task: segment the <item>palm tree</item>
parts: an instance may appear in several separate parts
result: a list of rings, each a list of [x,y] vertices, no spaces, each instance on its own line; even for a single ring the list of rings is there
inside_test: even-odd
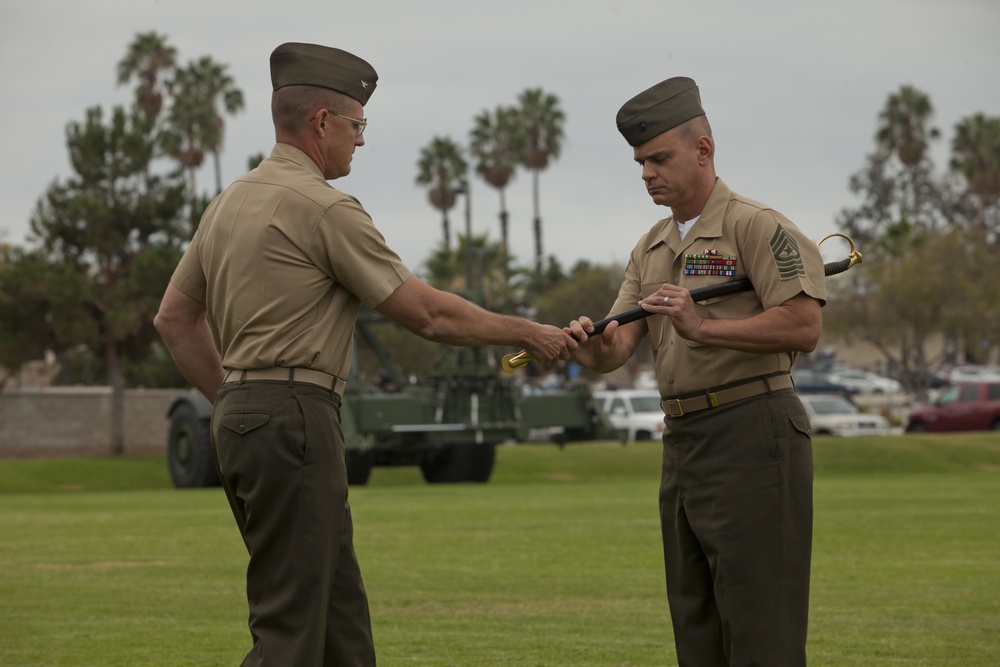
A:
[[[218,106],[220,102],[223,110],[231,116],[244,109],[244,99],[242,91],[236,87],[232,78],[227,72],[227,66],[215,62],[208,56],[204,56],[197,61],[189,64],[187,71],[192,80],[191,85],[192,90],[206,98],[211,109],[212,125],[207,129],[203,143],[204,149],[213,155],[217,193],[222,191],[222,181],[219,154],[222,147],[224,135],[224,118]]]
[[[940,132],[935,128],[928,128],[927,124],[934,112],[929,97],[912,86],[903,85],[897,93],[890,95],[884,108],[879,117],[879,124],[876,135],[876,141],[880,148],[888,154],[895,153],[905,167],[914,167],[922,160],[927,150],[929,140],[939,138]]]
[[[541,221],[539,206],[539,173],[548,166],[549,162],[559,157],[563,135],[564,114],[559,107],[559,99],[554,95],[545,93],[542,89],[526,89],[518,98],[521,121],[527,138],[527,145],[521,161],[533,174],[534,229],[535,239],[535,265],[536,273],[543,273],[543,259]]]
[[[166,43],[166,36],[161,36],[154,32],[138,34],[129,46],[126,54],[117,65],[118,85],[126,85],[134,76],[138,81],[136,92],[136,104],[142,111],[147,121],[154,124],[163,106],[163,95],[161,91],[161,75],[167,75],[174,69],[176,58],[176,49]]]
[[[1000,117],[986,117],[983,113],[978,113],[962,120],[955,125],[955,135],[952,141],[952,155],[950,166],[952,170],[963,175],[968,185],[968,191],[976,197],[979,211],[980,223],[985,225],[985,212],[988,205],[1000,198]]]
[[[431,185],[428,195],[431,205],[442,211],[442,223],[445,248],[450,248],[450,227],[447,212],[456,204],[457,193],[465,187],[468,166],[462,154],[461,148],[452,139],[444,137],[434,137],[430,143],[421,150],[418,162],[418,174],[415,182],[420,185]]]
[[[204,95],[199,83],[196,70],[190,67],[176,71],[175,77],[167,84],[173,99],[166,120],[166,124],[160,138],[163,149],[167,154],[175,158],[188,173],[188,195],[193,212],[197,207],[196,171],[204,162],[205,150],[215,139],[216,130],[215,117],[210,100]]]
[[[476,172],[481,175],[486,182],[498,190],[500,199],[500,213],[501,243],[504,250],[509,249],[508,226],[508,213],[505,200],[505,188],[513,177],[517,166],[526,149],[526,137],[517,108],[498,106],[492,114],[486,109],[474,119],[475,126],[470,133],[470,152],[476,159]]]

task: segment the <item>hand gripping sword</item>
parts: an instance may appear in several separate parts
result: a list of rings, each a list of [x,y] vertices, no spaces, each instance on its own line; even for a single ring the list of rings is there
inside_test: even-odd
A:
[[[698,302],[730,294],[753,289],[752,282],[745,278],[690,290],[692,301]],[[830,276],[843,273],[853,266],[862,262],[862,256],[849,236],[841,233],[833,233],[822,238],[818,245],[833,237],[845,238],[850,248],[848,258],[824,264],[824,276]],[[612,322],[617,322],[621,325],[639,320],[654,314],[638,307],[594,323],[594,330],[590,335],[600,334]],[[502,369],[509,374],[530,362],[532,358],[525,349],[520,352],[509,354],[502,358]]]

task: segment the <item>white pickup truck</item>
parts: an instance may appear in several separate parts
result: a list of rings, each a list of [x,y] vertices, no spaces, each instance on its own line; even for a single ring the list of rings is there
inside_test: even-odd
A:
[[[594,396],[602,409],[614,426],[626,430],[628,441],[660,439],[665,428],[664,413],[660,405],[660,397],[658,391],[651,389],[621,389],[619,390],[604,390],[594,392]]]

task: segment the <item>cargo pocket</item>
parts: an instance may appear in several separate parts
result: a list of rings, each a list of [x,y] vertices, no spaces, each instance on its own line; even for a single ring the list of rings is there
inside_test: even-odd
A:
[[[270,413],[250,412],[242,412],[227,414],[222,416],[221,421],[222,426],[233,432],[241,435],[249,432],[264,425],[270,420]]]

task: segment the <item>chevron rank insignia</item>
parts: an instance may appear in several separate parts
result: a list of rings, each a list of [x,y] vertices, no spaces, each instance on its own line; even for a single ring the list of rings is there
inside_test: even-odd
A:
[[[779,224],[771,238],[769,243],[779,276],[783,280],[806,275],[798,244],[794,237],[790,234]]]

